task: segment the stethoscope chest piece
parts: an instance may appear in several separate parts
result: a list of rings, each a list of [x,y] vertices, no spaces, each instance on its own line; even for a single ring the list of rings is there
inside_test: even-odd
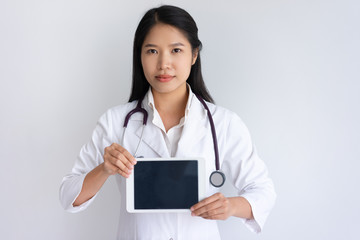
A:
[[[223,185],[225,182],[225,174],[222,172],[217,170],[217,171],[212,172],[209,179],[211,184],[215,187],[219,187],[223,186]]]

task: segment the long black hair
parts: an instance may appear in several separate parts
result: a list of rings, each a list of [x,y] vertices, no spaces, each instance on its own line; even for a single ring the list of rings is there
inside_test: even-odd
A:
[[[141,61],[141,51],[143,43],[148,33],[153,26],[158,23],[168,24],[177,28],[184,33],[191,45],[193,52],[198,51],[198,55],[195,63],[192,65],[190,74],[187,81],[194,93],[199,95],[206,101],[214,103],[214,101],[207,89],[203,80],[201,69],[200,51],[202,47],[202,44],[198,37],[198,29],[194,20],[188,12],[178,7],[167,5],[160,6],[162,7],[150,9],[142,18],[136,30],[133,47],[133,58],[132,81],[132,88],[129,102],[140,99],[145,95],[149,88],[149,84],[145,77]]]

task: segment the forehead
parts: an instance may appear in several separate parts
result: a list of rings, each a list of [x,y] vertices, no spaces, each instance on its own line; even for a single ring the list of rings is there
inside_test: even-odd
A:
[[[166,24],[160,23],[158,23],[152,27],[145,38],[143,45],[148,44],[153,44],[158,45],[165,44],[167,45],[180,42],[181,43],[187,46],[191,46],[187,38],[183,32],[177,28],[173,26]]]

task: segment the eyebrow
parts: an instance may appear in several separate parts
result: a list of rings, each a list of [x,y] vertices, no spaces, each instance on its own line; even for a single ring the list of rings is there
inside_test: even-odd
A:
[[[175,43],[173,43],[169,45],[170,47],[185,46],[183,43],[179,42]],[[143,47],[157,47],[157,45],[153,44],[147,44]]]

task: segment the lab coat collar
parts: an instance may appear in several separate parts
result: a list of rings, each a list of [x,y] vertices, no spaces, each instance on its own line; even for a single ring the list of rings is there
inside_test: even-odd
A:
[[[198,143],[203,140],[206,135],[208,122],[206,119],[206,111],[196,96],[192,98],[191,106],[188,117],[185,124],[184,123],[182,134],[180,139],[178,143],[178,148],[175,154],[176,157],[199,157],[194,155],[194,154],[198,148]]]
[[[206,120],[206,111],[200,102],[194,94],[188,84],[189,90],[189,96],[186,109],[186,113],[187,115],[185,123],[183,127],[182,135],[178,143],[178,148],[175,156],[182,157],[188,156],[189,157],[195,157],[192,154],[191,147],[196,146],[197,143],[201,141],[206,134],[208,121],[203,121]],[[149,96],[151,92],[150,88],[145,97],[142,106],[148,113],[148,119],[147,126],[145,126],[143,136],[143,143],[147,144],[151,148],[161,157],[167,158],[170,157],[169,153],[167,149],[165,141],[161,131],[158,127],[150,127],[153,123],[149,119],[154,119],[154,111],[151,104],[149,100]],[[136,131],[135,133],[140,139],[142,130],[142,124]],[[143,120],[138,118],[130,118],[130,120]],[[146,100],[147,104],[144,104]],[[134,114],[140,116],[140,114]]]
[[[144,99],[144,100],[153,112],[153,115],[151,119],[153,124],[157,126],[163,130],[164,132],[166,131],[160,116],[157,110],[154,102],[154,98],[150,87],[149,89]],[[185,113],[183,118],[181,119],[179,125],[178,123],[178,127],[182,127],[184,125],[188,118],[188,116],[192,102],[192,98],[194,97],[194,93],[191,90],[191,88],[189,84],[187,84],[187,88],[189,92],[187,102],[185,109]]]

